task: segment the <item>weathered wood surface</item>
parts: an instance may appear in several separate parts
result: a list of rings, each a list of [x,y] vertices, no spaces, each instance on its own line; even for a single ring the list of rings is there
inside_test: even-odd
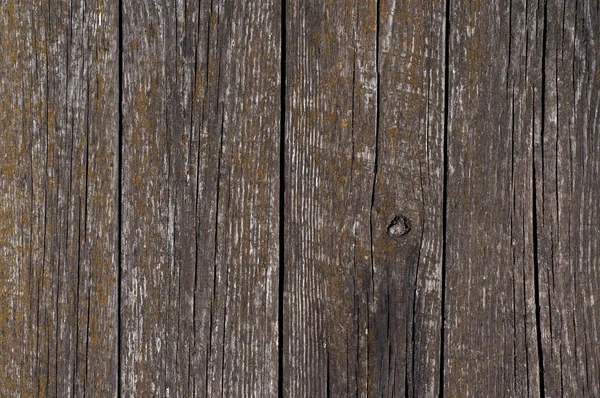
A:
[[[195,4],[124,0],[123,4],[122,127],[122,262],[120,331],[121,391],[125,396],[272,396],[277,394],[278,351],[279,177],[280,107],[280,4],[272,1],[202,1]]]
[[[118,5],[114,3],[74,1],[50,2],[33,0],[2,2],[0,14],[1,81],[0,188],[0,396],[113,396],[118,386],[118,271],[119,267],[118,176],[119,89],[118,60]]]
[[[391,396],[399,394],[437,395],[439,391],[441,314],[444,109],[445,6],[442,2],[423,4],[419,1],[395,2],[290,2],[287,9],[286,78],[286,153],[284,330],[284,396]],[[395,235],[389,227],[396,217],[411,224],[409,233]]]
[[[600,397],[600,227],[600,7],[597,1],[520,0],[462,1],[373,0],[309,1],[177,0],[66,1],[8,0],[0,5],[0,396],[291,396]]]

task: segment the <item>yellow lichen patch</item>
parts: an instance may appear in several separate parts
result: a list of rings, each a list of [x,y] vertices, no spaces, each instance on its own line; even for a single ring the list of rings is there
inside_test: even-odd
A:
[[[96,77],[97,90],[96,97],[96,111],[100,114],[102,114],[103,105],[104,97],[105,97],[106,83],[105,78],[103,73],[101,73],[97,72]]]
[[[131,141],[131,148],[144,148],[145,144],[145,131],[151,131],[151,127],[148,112],[148,98],[144,84],[139,84],[136,91],[135,104],[135,113],[134,126]],[[144,185],[144,178],[143,180],[145,166],[142,158],[143,156],[143,151],[133,158],[133,166],[130,171],[131,173],[131,182],[134,187],[141,189]]]
[[[478,81],[480,76],[481,64],[484,58],[484,51],[483,44],[476,34],[473,38],[467,40],[467,58],[468,62],[466,63],[470,74],[473,81]],[[475,99],[476,96],[477,84],[470,84],[470,96]]]

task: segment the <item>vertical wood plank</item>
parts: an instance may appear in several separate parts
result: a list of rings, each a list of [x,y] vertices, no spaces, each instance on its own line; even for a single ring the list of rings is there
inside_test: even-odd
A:
[[[415,2],[291,2],[287,2],[286,80],[285,256],[283,376],[285,396],[353,396],[438,393],[440,365],[442,226],[445,4],[438,1],[427,7]],[[392,223],[397,216],[405,217],[411,229],[404,237]]]
[[[228,1],[174,2],[125,0],[123,4],[123,186],[122,373],[123,393],[127,396],[274,396],[277,392],[277,336],[279,228],[280,40],[281,5],[278,1],[260,2]]]
[[[597,224],[599,210],[598,199],[598,173],[600,148],[598,141],[600,95],[600,54],[598,50],[600,35],[600,16],[597,3],[585,1],[567,2],[547,1],[544,10],[546,28],[543,45],[544,127],[536,137],[535,158],[537,223],[541,329],[541,343],[546,396],[597,396],[600,392],[599,367],[599,331],[600,313],[595,303],[600,281],[598,270],[598,250],[599,234]]]
[[[371,208],[373,302],[371,306],[372,332],[371,395],[392,396],[435,396],[439,394],[441,365],[442,298],[444,194],[444,176],[446,45],[446,1],[433,2],[380,0],[378,72],[379,76],[378,125],[375,167],[375,183]],[[411,229],[404,235],[398,234],[397,223],[408,223]]]
[[[451,396],[507,395],[512,396],[539,395],[543,390],[543,374],[538,366],[540,357],[538,304],[536,244],[533,138],[542,128],[541,108],[543,92],[540,78],[544,20],[542,2],[531,4],[525,1],[511,1],[508,8],[504,2],[477,2],[467,3],[450,1],[449,93],[447,157],[446,276],[444,395]]]
[[[368,335],[369,303],[372,299],[371,268],[370,207],[374,168],[377,100],[376,51],[377,29],[377,2],[348,2],[286,1],[286,32],[285,199],[285,227],[283,355],[283,395],[288,397],[366,395],[368,387]]]
[[[1,316],[0,396],[115,395],[117,387],[117,320],[118,226],[117,209],[118,75],[118,6],[100,1],[59,1],[53,2],[19,1],[4,3],[0,8],[0,37],[2,52],[2,93],[0,146],[2,155],[0,184],[2,199],[0,221]]]

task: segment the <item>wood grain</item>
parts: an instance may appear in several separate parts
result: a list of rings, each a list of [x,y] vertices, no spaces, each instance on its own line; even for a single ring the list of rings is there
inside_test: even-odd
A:
[[[293,2],[288,2],[286,60],[286,152],[284,330],[284,396],[387,396],[410,394],[438,394],[440,365],[444,106],[444,75],[445,5],[441,2],[425,6],[419,2]],[[396,217],[411,228],[405,235],[394,236],[390,227]]]
[[[543,126],[535,135],[535,174],[538,266],[541,342],[545,392],[546,396],[597,396],[600,392],[600,352],[599,337],[600,313],[595,301],[600,284],[598,243],[600,242],[598,189],[598,178],[600,147],[598,139],[600,100],[600,55],[598,48],[600,37],[600,11],[596,2],[581,1],[564,3],[549,0],[544,6],[543,65],[542,76],[544,88],[542,108]]]
[[[115,395],[117,390],[117,329],[118,221],[117,215],[118,147],[118,8],[115,3],[68,1],[9,1],[1,5],[0,26],[2,83],[0,87],[2,102],[1,110],[0,223],[0,315],[0,396]]]
[[[250,1],[236,0],[11,0],[0,3],[0,396],[319,397],[435,397],[600,397],[600,245],[600,140],[600,5],[592,0],[430,0]]]
[[[542,81],[537,78],[541,69],[543,12],[524,2],[513,2],[511,7],[504,7],[502,2],[483,2],[465,3],[453,2],[450,8],[447,176],[446,282],[444,390],[446,396],[538,396],[541,392],[537,337],[536,309],[537,299],[535,240],[533,154],[532,139],[541,126],[540,110]]]
[[[277,390],[277,341],[279,213],[280,61],[279,26],[281,5],[276,2],[204,1],[194,4],[145,1],[123,1],[123,238],[122,321],[122,393],[127,396],[274,396]]]

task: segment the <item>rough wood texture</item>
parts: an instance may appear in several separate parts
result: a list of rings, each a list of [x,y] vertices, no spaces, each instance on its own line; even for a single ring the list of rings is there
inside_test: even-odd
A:
[[[122,393],[127,396],[274,396],[277,392],[278,335],[279,177],[280,107],[280,4],[273,1],[203,1],[193,4],[127,0],[123,2],[123,113],[122,238],[121,329]]]
[[[540,125],[542,39],[543,12],[534,5],[513,1],[511,7],[504,6],[502,2],[453,2],[449,14],[449,82],[447,145],[446,280],[444,358],[444,390],[447,396],[538,396],[540,392],[536,327],[535,218],[533,211],[533,167],[532,138]]]
[[[441,2],[424,5],[420,2],[293,2],[288,2],[287,76],[286,153],[284,331],[284,396],[388,396],[410,394],[435,395],[439,389],[441,309],[444,77],[445,4]],[[393,220],[404,225],[394,233]]]
[[[536,245],[538,264],[541,346],[545,392],[547,396],[600,396],[600,307],[594,303],[600,291],[600,230],[598,226],[600,219],[600,173],[600,6],[598,2],[579,1],[569,2],[549,1],[544,6],[543,58],[542,73],[543,88],[541,110],[543,121],[534,138],[534,173],[537,227]]]
[[[503,2],[452,3],[450,16],[449,83],[447,252],[446,319],[444,390],[451,396],[501,396],[597,396],[599,386],[598,359],[598,309],[593,305],[598,286],[597,224],[598,202],[591,200],[591,192],[598,192],[599,186],[591,175],[598,169],[598,140],[593,138],[598,128],[599,86],[597,39],[599,32],[598,5],[590,2],[540,2],[512,1],[508,9]]]
[[[600,7],[597,1],[521,0],[500,1],[330,0],[173,0],[11,0],[0,3],[0,396],[317,397],[321,396],[600,397],[600,235]]]
[[[0,396],[112,396],[117,392],[117,349],[118,203],[117,188],[119,168],[117,163],[118,143],[118,6],[114,3],[91,1],[8,1],[0,6],[1,77],[0,192]]]

